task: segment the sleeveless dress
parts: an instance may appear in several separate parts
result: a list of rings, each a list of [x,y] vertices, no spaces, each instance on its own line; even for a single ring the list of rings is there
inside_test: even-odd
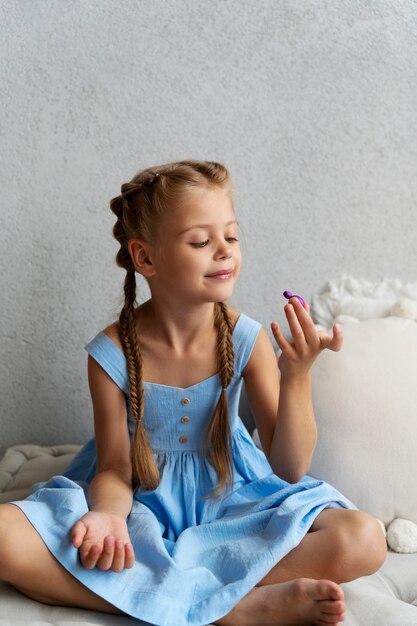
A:
[[[44,483],[25,500],[14,503],[22,510],[56,559],[81,583],[127,614],[158,626],[203,626],[224,616],[289,552],[300,543],[319,513],[325,508],[357,508],[329,484],[306,476],[295,484],[287,483],[274,474],[263,452],[257,448],[237,413],[243,373],[262,325],[241,313],[234,329],[235,374],[227,390],[233,443],[234,481],[232,492],[214,499],[204,499],[217,482],[217,474],[203,456],[203,438],[220,394],[220,375],[216,374],[187,388],[145,382],[145,410],[144,423],[161,476],[160,485],[152,491],[137,487],[134,493],[132,509],[128,519],[128,527],[136,558],[135,566],[120,573],[85,569],[79,561],[78,552],[70,542],[70,528],[88,510],[87,487],[95,472],[95,444],[93,438],[78,453],[62,476],[56,476]],[[128,412],[129,430],[133,432],[134,424],[131,413],[125,355],[102,330],[85,348],[125,393]]]

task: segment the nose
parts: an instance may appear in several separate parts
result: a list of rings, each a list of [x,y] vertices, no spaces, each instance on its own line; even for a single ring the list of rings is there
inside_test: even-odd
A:
[[[227,242],[226,241],[222,241],[219,245],[216,252],[216,258],[222,259],[223,258],[230,258],[232,255],[232,249],[231,245]]]

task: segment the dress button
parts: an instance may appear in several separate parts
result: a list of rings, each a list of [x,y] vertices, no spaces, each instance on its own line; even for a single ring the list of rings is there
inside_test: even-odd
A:
[[[182,443],[186,443],[188,440],[189,439],[185,436],[181,436],[179,439],[180,442]]]
[[[184,416],[181,418],[181,422],[184,423],[188,423],[190,419],[188,416]]]
[[[181,404],[184,405],[188,405],[190,403],[190,399],[188,398],[182,398],[181,400]]]

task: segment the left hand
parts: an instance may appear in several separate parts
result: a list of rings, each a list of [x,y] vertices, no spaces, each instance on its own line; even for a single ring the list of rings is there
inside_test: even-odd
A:
[[[307,303],[304,308],[297,298],[291,298],[284,308],[292,336],[293,341],[289,342],[283,335],[279,326],[275,321],[271,325],[271,329],[278,345],[282,352],[278,362],[281,375],[302,376],[308,373],[313,363],[322,350],[327,349],[338,351],[342,348],[343,338],[341,326],[334,324],[332,337],[323,331],[317,331],[309,314],[309,307]]]

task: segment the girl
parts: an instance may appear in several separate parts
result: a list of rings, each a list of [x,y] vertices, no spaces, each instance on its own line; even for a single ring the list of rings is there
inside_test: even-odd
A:
[[[306,476],[317,438],[310,391],[310,367],[322,349],[340,350],[342,333],[335,325],[332,336],[317,333],[306,308],[295,297],[284,307],[293,342],[286,341],[277,323],[271,327],[282,354],[279,361],[280,381],[273,347],[260,324],[226,306],[239,273],[241,258],[238,240],[238,224],[233,210],[231,179],[225,166],[207,161],[181,161],[143,170],[121,188],[121,194],[110,202],[117,219],[113,232],[120,245],[116,263],[127,271],[124,286],[125,302],[118,321],[102,331],[88,344],[88,376],[94,411],[95,439],[86,444],[62,476],[56,476],[26,500],[0,506],[0,577],[40,602],[128,614],[159,626],[201,626],[210,622],[223,626],[274,626],[294,624],[337,624],[344,619],[344,595],[339,583],[375,572],[385,559],[385,539],[376,520],[356,508],[330,485]],[[243,379],[264,450],[257,450],[236,411]],[[138,307],[136,303],[136,272],[144,276],[152,297]]]

